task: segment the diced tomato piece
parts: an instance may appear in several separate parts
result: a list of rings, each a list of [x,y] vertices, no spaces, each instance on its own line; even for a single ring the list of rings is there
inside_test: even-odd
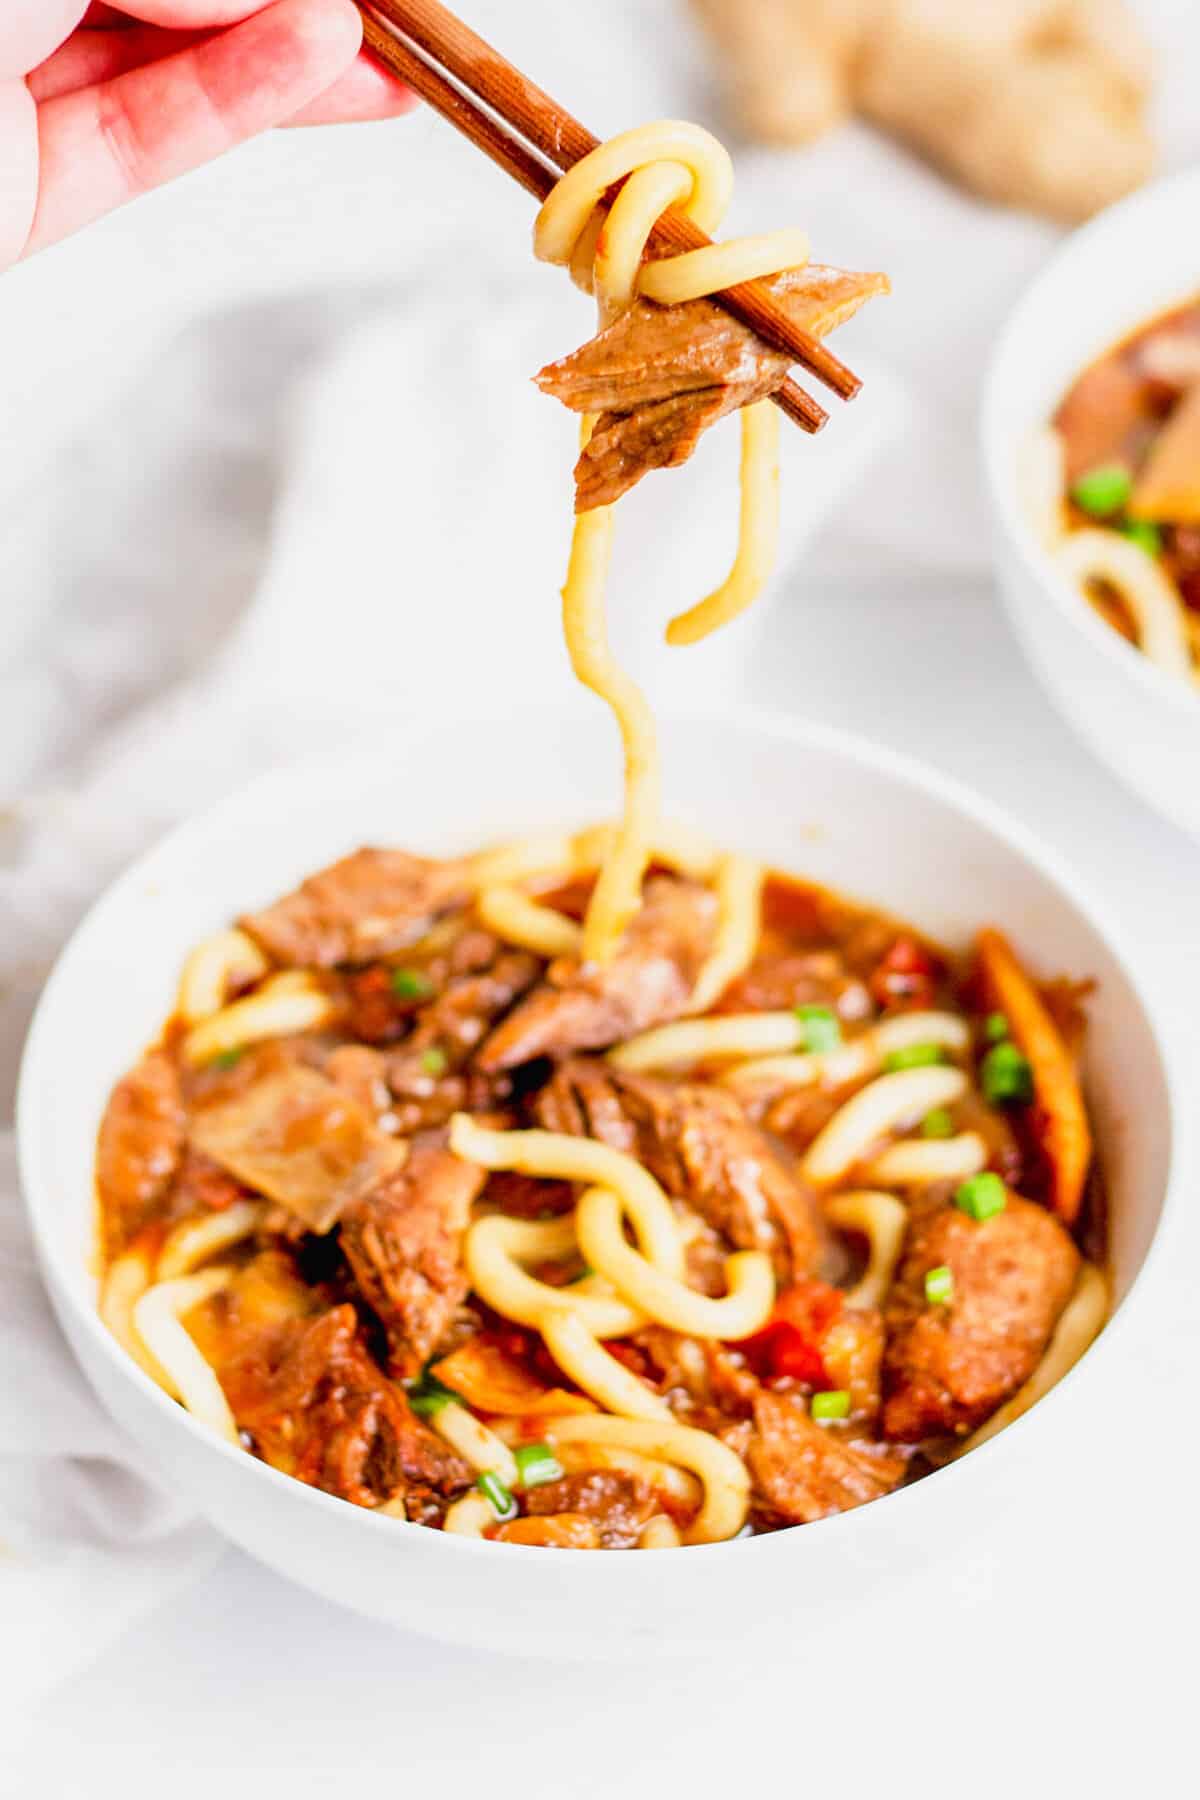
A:
[[[907,934],[896,939],[877,965],[868,984],[873,998],[883,1010],[921,1009],[933,1003],[937,971],[932,956],[916,939]]]
[[[351,973],[347,979],[348,1023],[352,1036],[373,1044],[391,1043],[403,1035],[412,1016],[421,1002],[404,998],[397,993],[392,982],[392,971],[385,964],[374,964]]]
[[[817,1279],[798,1282],[778,1296],[770,1319],[761,1331],[737,1346],[762,1379],[788,1378],[818,1389],[832,1385],[821,1348],[826,1335],[841,1315],[845,1299],[839,1290]]]

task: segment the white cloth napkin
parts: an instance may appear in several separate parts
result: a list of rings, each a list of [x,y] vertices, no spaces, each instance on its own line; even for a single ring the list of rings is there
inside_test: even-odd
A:
[[[587,307],[558,274],[526,266],[520,198],[498,189],[435,120],[375,132],[277,138],[120,217],[0,286],[0,331],[27,351],[0,368],[0,591],[19,600],[0,611],[0,1096],[10,1090],[23,1029],[51,956],[102,883],[167,823],[285,755],[344,737],[403,709],[450,708],[467,723],[476,700],[497,690],[577,703],[559,638],[556,607],[569,526],[573,422],[530,386],[532,371],[588,334]],[[656,695],[734,696],[745,688],[771,607],[827,605],[845,571],[869,561],[881,581],[930,569],[980,572],[987,550],[972,455],[975,399],[991,332],[1054,235],[1035,222],[978,208],[868,133],[852,129],[805,156],[743,155],[731,231],[797,217],[829,260],[890,269],[898,292],[852,326],[846,350],[868,387],[815,444],[785,432],[783,571],[765,608],[716,645],[665,654],[662,624],[722,572],[733,542],[736,433],[724,427],[680,476],[651,478],[622,508],[613,593],[615,642]],[[19,1207],[9,1139],[0,1138],[0,1591],[10,1663],[0,1687],[10,1705],[44,1691],[207,1565],[218,1540],[139,1475],[137,1457],[93,1402],[48,1313]],[[603,129],[655,114],[706,113],[695,42],[669,24],[672,0],[617,0],[590,19],[586,45],[564,36],[553,0],[463,8]],[[1200,148],[1194,112],[1167,86],[1167,117],[1178,160]],[[1190,18],[1190,0],[1154,0],[1153,11],[1176,43]]]

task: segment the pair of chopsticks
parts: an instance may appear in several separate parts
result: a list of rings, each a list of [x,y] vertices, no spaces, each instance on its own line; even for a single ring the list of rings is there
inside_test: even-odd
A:
[[[378,61],[460,131],[538,200],[544,200],[561,175],[600,143],[585,127],[437,0],[356,0],[364,19],[364,42]],[[768,343],[822,381],[843,400],[853,398],[862,383],[818,340],[796,326],[763,284],[755,280],[726,289],[711,297]],[[711,240],[683,214],[673,210],[661,216],[651,237],[657,248],[678,253],[707,245]],[[810,433],[822,429],[829,415],[790,378],[770,396],[793,421]]]

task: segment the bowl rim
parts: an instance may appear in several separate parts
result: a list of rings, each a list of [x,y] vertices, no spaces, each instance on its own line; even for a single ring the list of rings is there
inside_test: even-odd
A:
[[[313,1509],[353,1530],[406,1536],[411,1547],[424,1541],[431,1556],[490,1559],[533,1547],[462,1538],[377,1514],[292,1478],[216,1435],[173,1400],[136,1365],[105,1327],[95,1306],[80,1302],[73,1273],[54,1242],[52,1184],[41,1174],[41,1117],[50,1089],[46,1081],[49,999],[73,979],[73,964],[90,937],[163,860],[171,860],[188,841],[217,825],[223,814],[293,789],[308,771],[378,751],[390,741],[406,741],[441,722],[426,716],[288,761],[254,778],[185,817],[158,838],[99,893],[58,954],[41,994],[23,1048],[17,1087],[16,1132],[19,1183],[39,1265],[56,1311],[65,1307],[90,1348],[123,1381],[140,1390],[159,1410],[164,1432],[184,1431],[199,1447],[230,1461],[237,1480],[266,1481],[287,1505]],[[1025,1414],[972,1452],[883,1497],[893,1522],[900,1504],[911,1508],[928,1480],[955,1481],[982,1456],[990,1459],[1015,1431],[1023,1445],[1035,1419],[1046,1427],[1048,1407],[1057,1418],[1065,1393],[1112,1353],[1113,1339],[1161,1255],[1162,1241],[1175,1214],[1186,1133],[1181,1074],[1177,1072],[1174,1036],[1145,987],[1125,934],[1065,860],[1002,807],[957,778],[861,733],[796,719],[771,708],[742,704],[710,710],[664,709],[659,716],[665,735],[675,723],[736,732],[832,754],[851,764],[865,778],[899,782],[990,833],[1051,883],[1106,945],[1140,1007],[1156,1051],[1164,1089],[1168,1158],[1157,1221],[1142,1260],[1125,1294],[1079,1362]],[[782,1553],[765,1547],[787,1542],[795,1555],[818,1526],[825,1545],[834,1533],[886,1528],[873,1504],[816,1521],[802,1532],[787,1530],[690,1547],[711,1559]],[[536,1547],[539,1558],[573,1569],[583,1581],[591,1561],[572,1550]],[[580,723],[562,707],[524,709],[548,721]],[[504,724],[506,714],[472,720],[476,731]],[[90,1384],[90,1365],[71,1348]]]
[[[1194,212],[1200,201],[1200,165],[1161,178],[1110,207],[1069,236],[1058,247],[1023,292],[1001,331],[986,371],[980,420],[981,457],[994,511],[1017,550],[1025,571],[1049,597],[1067,622],[1083,635],[1119,676],[1129,677],[1152,701],[1165,702],[1200,725],[1200,688],[1166,672],[1099,618],[1068,578],[1054,567],[1020,501],[1009,435],[1000,418],[1003,395],[1021,375],[1021,343],[1036,334],[1038,317],[1047,303],[1047,292],[1100,242],[1111,236],[1118,240],[1131,219],[1154,207],[1178,204],[1181,213]],[[1178,297],[1181,305],[1200,292],[1200,259],[1194,288]],[[1076,366],[1076,376],[1089,366],[1086,361]],[[1121,341],[1115,327],[1111,342]]]

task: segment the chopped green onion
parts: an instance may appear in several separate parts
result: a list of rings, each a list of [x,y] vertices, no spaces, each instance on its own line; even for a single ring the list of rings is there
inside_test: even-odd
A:
[[[420,1062],[423,1072],[432,1077],[437,1078],[445,1074],[448,1068],[448,1059],[446,1053],[438,1047],[431,1047],[422,1052]]]
[[[978,1222],[982,1222],[1003,1211],[1007,1200],[1007,1190],[999,1175],[991,1171],[986,1171],[963,1180],[955,1192],[955,1204],[970,1217]]]
[[[229,1070],[236,1066],[244,1054],[244,1049],[240,1046],[216,1054],[210,1061],[210,1067],[222,1070]]]
[[[426,1374],[419,1383],[407,1391],[407,1398],[414,1413],[423,1418],[433,1418],[451,1403],[462,1404],[461,1396],[430,1374]]]
[[[513,1451],[518,1473],[518,1484],[526,1489],[542,1485],[560,1479],[564,1472],[548,1444],[542,1442],[518,1447]]]
[[[954,1288],[952,1271],[948,1266],[942,1265],[927,1271],[924,1280],[925,1301],[934,1306],[945,1306],[952,1301]]]
[[[851,1396],[847,1390],[831,1390],[818,1392],[812,1394],[810,1410],[813,1420],[819,1422],[842,1420],[848,1417],[850,1412]]]
[[[954,1136],[954,1121],[949,1111],[944,1108],[938,1108],[930,1111],[923,1120],[921,1126],[921,1135],[927,1139],[946,1139]]]
[[[888,1072],[896,1072],[908,1069],[924,1067],[942,1063],[946,1060],[945,1053],[941,1046],[933,1043],[920,1043],[903,1047],[888,1054],[884,1060],[884,1069]]]
[[[485,1470],[477,1476],[476,1486],[489,1502],[498,1519],[502,1521],[512,1518],[518,1511],[517,1503],[507,1486],[493,1470]]]
[[[793,1009],[803,1029],[803,1045],[810,1053],[822,1054],[834,1050],[841,1043],[841,1028],[835,1013],[828,1007],[816,1005],[801,1005]]]
[[[1094,467],[1078,479],[1070,489],[1071,497],[1080,508],[1091,516],[1101,518],[1110,516],[1125,506],[1131,494],[1133,484],[1131,470],[1124,463],[1112,462]]]
[[[433,991],[433,984],[429,977],[421,971],[407,968],[394,968],[391,973],[391,986],[396,995],[405,999],[419,999],[427,996]]]
[[[1161,555],[1163,547],[1162,535],[1157,526],[1148,521],[1134,520],[1123,525],[1122,533],[1153,559]]]
[[[1032,1068],[1028,1060],[1015,1044],[1007,1040],[995,1045],[984,1057],[980,1066],[981,1087],[985,1098],[992,1106],[1010,1102],[1029,1103],[1035,1097]]]
[[[990,1043],[998,1043],[1009,1037],[1009,1025],[1006,1015],[1001,1012],[991,1012],[984,1021],[983,1032],[986,1041]]]

